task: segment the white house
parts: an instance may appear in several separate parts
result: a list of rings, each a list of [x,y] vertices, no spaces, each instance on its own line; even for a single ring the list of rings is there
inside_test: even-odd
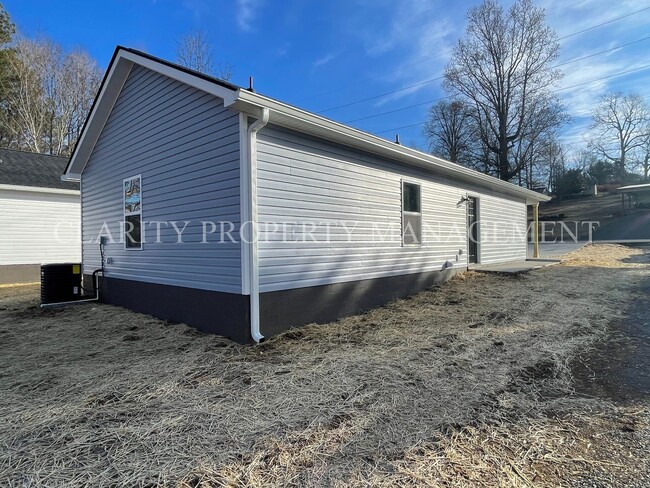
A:
[[[314,322],[326,322],[414,293],[473,265],[527,259],[527,205],[536,205],[548,197],[355,129],[251,91],[131,49],[118,46],[64,178],[81,184],[84,276],[103,269],[101,293],[104,301],[229,336],[239,341],[259,341],[289,327]]]
[[[79,243],[80,225],[80,195],[78,183],[63,182],[60,177],[67,163],[67,158],[6,149],[0,149],[0,284],[40,281],[40,264],[60,262],[81,262],[81,252]]]

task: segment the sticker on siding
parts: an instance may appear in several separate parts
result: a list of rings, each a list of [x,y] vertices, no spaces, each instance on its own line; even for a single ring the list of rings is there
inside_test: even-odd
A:
[[[124,192],[125,212],[128,213],[140,212],[141,206],[141,192],[140,179],[139,177],[135,177],[124,182]]]

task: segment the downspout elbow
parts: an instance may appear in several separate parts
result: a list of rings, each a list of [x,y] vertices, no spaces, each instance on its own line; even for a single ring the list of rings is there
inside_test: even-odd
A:
[[[248,129],[248,132],[250,136],[254,135],[268,123],[270,112],[268,108],[262,108],[261,115]],[[257,155],[251,153],[251,158]]]

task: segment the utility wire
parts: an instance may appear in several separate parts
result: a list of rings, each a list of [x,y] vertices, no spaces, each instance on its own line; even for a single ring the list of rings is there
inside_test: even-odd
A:
[[[383,112],[350,120],[343,122],[344,124],[352,123],[393,113],[424,105],[426,105],[454,97],[451,95],[447,96],[443,97],[402,107],[388,111]]]
[[[581,86],[616,77],[650,68],[650,64],[640,67],[616,73],[606,76],[591,80],[560,88],[561,89],[555,90],[558,92]],[[376,132],[373,134],[381,134],[407,128],[415,127],[424,125],[427,121],[423,121],[421,122],[407,125]]]
[[[601,23],[561,37],[557,40],[563,40],[583,33],[600,27],[617,21],[631,16],[635,15],[644,11],[650,10],[650,7],[646,7],[627,14]]]
[[[385,72],[381,75],[368,75],[359,80],[338,86],[338,87],[320,92],[300,100],[301,103],[318,98],[328,94],[337,92],[349,87],[356,86],[372,79],[377,79],[386,75],[387,74],[392,74],[417,65],[436,57],[433,54],[422,57],[415,61],[406,65],[403,65],[395,69]],[[552,10],[546,13],[547,16],[551,15],[555,15],[570,8],[580,7],[580,6],[589,0],[581,0],[583,1],[570,5],[572,4],[556,9]]]
[[[443,79],[443,76],[430,79],[411,85],[403,87],[367,98],[352,101],[347,103],[317,111],[314,113],[321,114],[347,107],[404,91],[413,88],[434,82]],[[620,20],[637,14],[645,11],[650,10],[650,7],[646,7],[635,11],[603,22],[569,34],[557,39],[560,40],[566,39]],[[421,60],[389,72],[390,73],[400,71],[405,68],[422,62],[429,58],[425,58]],[[361,82],[355,82],[345,86],[352,86]],[[338,90],[339,89],[328,91],[327,94]],[[317,97],[313,96],[312,99]]]
[[[374,96],[333,107],[323,110],[316,112],[318,114],[322,114],[334,110],[346,107],[367,101],[373,100],[379,98],[396,93],[427,84],[443,79],[443,75],[438,77],[427,80],[414,84],[403,87],[399,89],[384,93],[380,94]]]
[[[650,39],[650,36],[648,36],[628,43],[622,44],[606,50],[576,58],[570,60],[554,66],[554,68],[562,67],[562,66],[593,57],[610,52]]]
[[[390,114],[428,104],[433,103],[450,98],[452,98],[452,95],[447,96],[431,100],[402,107],[395,109],[374,114],[346,121],[344,123],[348,124],[381,116]],[[650,35],[638,40],[624,44],[596,53],[576,58],[570,60],[554,66],[551,68],[556,68],[586,59],[590,58],[620,49],[627,46],[631,45],[650,39]]]

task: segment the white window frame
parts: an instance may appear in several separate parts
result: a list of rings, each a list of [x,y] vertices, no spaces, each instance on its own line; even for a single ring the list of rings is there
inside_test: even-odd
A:
[[[143,193],[142,178],[141,174],[139,174],[123,179],[122,182],[121,192],[122,198],[123,222],[123,232],[122,236],[124,240],[124,249],[127,251],[137,251],[143,249],[144,235],[144,228],[142,219],[143,201]],[[140,210],[136,212],[127,212],[125,202],[125,182],[133,180],[137,178],[140,182]],[[126,234],[127,231],[126,226],[126,217],[137,215],[140,217],[140,240],[139,247],[129,246],[127,244],[128,238]]]
[[[415,247],[417,248],[422,246],[423,237],[422,200],[422,186],[421,182],[405,179],[400,179],[400,197],[401,219],[401,226],[400,230],[402,245],[402,247]],[[404,243],[404,215],[420,215],[420,243]],[[405,184],[415,185],[419,187],[419,204],[420,212],[404,211],[404,188]]]

